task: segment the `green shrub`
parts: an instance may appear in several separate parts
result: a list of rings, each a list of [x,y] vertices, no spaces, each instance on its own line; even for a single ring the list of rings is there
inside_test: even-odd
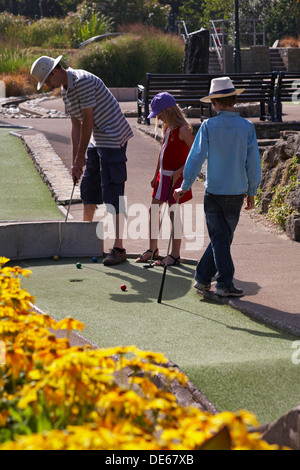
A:
[[[15,36],[23,27],[27,25],[26,19],[24,17],[20,16],[15,16],[6,12],[4,12],[0,14],[0,37],[2,40],[5,39],[14,38]]]
[[[89,14],[83,15],[78,13],[70,14],[65,19],[53,18],[44,18],[31,22],[22,17],[12,15],[5,13],[0,13],[0,39],[17,42],[23,47],[68,48],[77,47],[82,42],[94,36],[111,32],[112,28],[112,21],[108,18],[96,12],[90,12]]]
[[[108,87],[135,87],[139,83],[143,84],[145,81],[145,75],[147,72],[158,73],[180,73],[184,55],[184,44],[178,37],[161,34],[162,35],[149,36],[125,35],[97,44],[92,44],[80,52],[74,61],[73,67],[84,69],[99,76],[105,83]]]
[[[24,50],[17,47],[16,48],[12,47],[11,48],[5,47],[0,47],[0,54],[1,58],[0,63],[0,74],[8,74],[17,72],[23,69],[27,69],[31,66],[32,56],[29,50]]]
[[[134,38],[122,38],[108,41],[102,44],[97,44],[87,47],[78,57],[76,67],[84,69],[99,76],[105,82],[107,86],[113,87],[130,86],[136,86],[138,80],[142,79],[141,71],[146,70],[149,64],[149,60],[142,41],[138,41]]]
[[[176,36],[167,34],[166,35],[154,36],[148,36],[145,40],[145,45],[151,56],[151,68],[150,72],[155,73],[181,73],[184,56],[184,42]]]

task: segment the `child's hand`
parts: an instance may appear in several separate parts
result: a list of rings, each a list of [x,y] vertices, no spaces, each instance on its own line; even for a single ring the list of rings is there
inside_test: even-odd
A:
[[[246,210],[250,210],[254,208],[255,204],[255,201],[254,196],[247,196],[246,202],[246,206],[245,208]]]
[[[173,184],[173,186],[174,186],[176,182],[181,175],[182,173],[182,169],[181,169],[174,171],[172,178]]]
[[[176,201],[180,199],[186,192],[186,191],[181,188],[179,188],[175,190],[174,189],[173,196]]]

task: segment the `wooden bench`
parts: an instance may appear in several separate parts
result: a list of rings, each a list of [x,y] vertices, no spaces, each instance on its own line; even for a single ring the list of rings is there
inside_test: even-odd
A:
[[[137,103],[138,107],[138,123],[145,123],[150,125],[150,121],[147,116],[149,115],[150,109],[149,105],[156,94],[166,91],[173,95],[178,105],[182,108],[187,106],[200,107],[200,99],[207,95],[209,91],[211,76],[206,74],[156,74],[146,73],[146,86],[138,85],[138,99]]]
[[[154,96],[160,92],[166,91],[172,94],[180,107],[192,106],[196,107],[200,107],[201,121],[204,117],[203,112],[207,105],[200,103],[200,99],[209,94],[210,85],[212,78],[220,77],[225,75],[211,74],[156,74],[146,73],[146,86],[138,85],[138,123],[145,123],[149,125],[150,121],[147,117],[149,113],[149,106]],[[245,88],[245,92],[238,97],[239,102],[260,102],[260,120],[270,120],[275,121],[274,104],[274,94],[277,72],[272,72],[268,73],[236,74],[228,74],[234,83],[235,88]]]
[[[278,80],[277,85],[275,89],[275,98],[277,106],[277,121],[282,123],[282,102],[300,102],[300,72],[279,72]]]

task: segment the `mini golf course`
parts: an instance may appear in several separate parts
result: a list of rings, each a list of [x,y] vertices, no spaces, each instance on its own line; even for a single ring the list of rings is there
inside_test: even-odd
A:
[[[0,140],[1,144],[0,161],[0,221],[24,221],[59,220],[63,219],[62,215],[59,211],[46,185],[44,184],[34,166],[21,141],[15,137],[11,136],[8,129],[0,129]]]
[[[277,419],[299,403],[300,390],[299,366],[292,364],[292,344],[295,338],[255,322],[230,307],[199,296],[193,286],[194,266],[182,265],[168,269],[161,305],[157,301],[163,272],[162,268],[145,269],[132,260],[116,267],[104,267],[100,259],[96,264],[91,258],[63,258],[55,262],[52,255],[49,259],[28,259],[14,263],[32,269],[31,277],[22,279],[22,284],[31,294],[36,296],[36,306],[58,320],[70,315],[87,325],[82,334],[85,338],[101,347],[133,344],[142,349],[163,352],[167,358],[177,364],[219,410],[237,410],[243,408],[256,414],[261,424]],[[1,152],[0,157],[0,221],[38,221],[63,219],[47,187],[42,181],[20,140],[10,136],[7,129],[0,129]],[[126,285],[126,290],[121,290],[121,285]],[[76,266],[77,262],[81,264],[80,270]]]
[[[194,267],[186,264],[168,269],[161,305],[157,300],[163,272],[162,268],[147,269],[131,260],[115,267],[104,267],[100,260],[96,263],[90,258],[66,258],[56,262],[50,259],[25,260],[14,264],[31,269],[32,273],[29,279],[24,278],[21,283],[36,299],[36,306],[58,320],[70,315],[87,325],[82,334],[85,338],[101,347],[133,344],[142,349],[163,352],[167,358],[175,363],[183,370],[202,392],[220,411],[246,409],[256,414],[261,424],[275,420],[287,412],[298,403],[300,394],[299,367],[292,363],[292,343],[295,338],[255,322],[230,307],[204,298],[192,287]],[[126,291],[120,288],[126,284]]]

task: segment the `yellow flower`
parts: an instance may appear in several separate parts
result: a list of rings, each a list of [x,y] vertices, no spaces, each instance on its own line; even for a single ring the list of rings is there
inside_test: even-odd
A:
[[[9,258],[4,257],[0,257],[0,266],[2,266],[11,260],[7,259]]]
[[[41,379],[41,371],[37,369],[35,369],[30,371],[29,371],[27,375],[28,379],[31,380],[37,381]]]
[[[18,403],[18,407],[21,409],[25,409],[30,403],[37,401],[37,393],[35,389],[31,389],[27,387],[26,394],[24,397],[20,399]]]
[[[57,322],[56,325],[53,326],[53,329],[57,330],[61,329],[65,329],[69,331],[73,330],[77,330],[82,331],[85,327],[85,325],[81,322],[77,320],[70,317],[68,317],[64,319]]]

